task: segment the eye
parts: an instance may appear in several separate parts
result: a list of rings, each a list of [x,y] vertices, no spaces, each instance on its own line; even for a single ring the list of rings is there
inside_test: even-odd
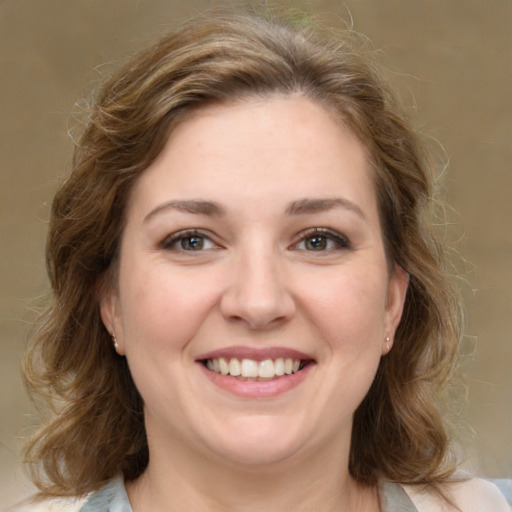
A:
[[[178,251],[202,251],[210,249],[214,249],[218,247],[207,235],[196,230],[186,230],[171,234],[165,238],[161,244],[162,249]]]
[[[324,228],[313,228],[302,234],[300,240],[292,246],[292,250],[301,250],[308,251],[323,252],[347,249],[351,247],[349,240],[344,236],[334,231]]]

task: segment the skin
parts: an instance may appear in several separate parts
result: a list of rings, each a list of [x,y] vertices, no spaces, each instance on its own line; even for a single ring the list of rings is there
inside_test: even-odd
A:
[[[364,146],[321,106],[301,97],[276,97],[204,108],[178,125],[163,151],[137,182],[130,200],[121,248],[118,286],[102,299],[101,312],[106,328],[117,336],[118,352],[126,356],[137,387],[144,400],[150,460],[147,471],[127,488],[134,510],[294,510],[380,510],[376,490],[360,488],[347,473],[353,413],[369,389],[380,360],[390,348],[402,311],[408,280],[402,268],[389,269],[382,238],[375,194]],[[295,349],[307,355],[312,360],[300,382],[271,396],[242,397],[214,384],[198,359],[210,351],[242,347],[261,351]],[[199,240],[202,250],[189,250]]]

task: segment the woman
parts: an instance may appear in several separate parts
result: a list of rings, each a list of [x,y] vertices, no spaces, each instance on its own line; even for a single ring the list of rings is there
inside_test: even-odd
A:
[[[443,254],[431,228],[431,173],[426,156],[373,67],[349,41],[336,41],[277,21],[239,15],[194,20],[133,59],[103,86],[74,157],[72,174],[54,199],[46,256],[54,300],[26,357],[25,374],[29,389],[45,396],[59,414],[27,445],[27,455],[42,497],[87,496],[83,511],[210,510],[410,510],[509,510],[491,484],[457,478],[448,435],[439,411],[439,397],[453,371],[460,332],[459,301],[443,269]]]

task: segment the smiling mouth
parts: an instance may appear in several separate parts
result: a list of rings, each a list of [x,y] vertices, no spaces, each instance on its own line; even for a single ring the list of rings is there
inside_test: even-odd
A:
[[[297,373],[304,369],[307,365],[313,362],[312,360],[303,360],[295,358],[281,357],[274,359],[266,359],[259,361],[253,359],[243,358],[244,359],[219,357],[203,360],[202,362],[207,369],[213,372],[221,375],[234,377],[239,380],[248,381],[266,381],[284,377]]]

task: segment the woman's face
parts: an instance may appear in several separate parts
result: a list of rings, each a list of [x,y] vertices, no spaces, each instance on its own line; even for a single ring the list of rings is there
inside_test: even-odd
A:
[[[400,318],[408,280],[401,268],[389,275],[378,216],[376,198],[363,145],[321,106],[302,97],[272,97],[265,100],[204,108],[180,124],[173,132],[163,152],[138,180],[130,200],[121,249],[118,287],[102,300],[101,313],[108,330],[116,334],[120,353],[126,355],[133,378],[144,401],[149,445],[176,449],[176,455],[188,452],[244,464],[265,464],[311,456],[322,450],[337,454],[348,451],[353,413],[367,392]]]

